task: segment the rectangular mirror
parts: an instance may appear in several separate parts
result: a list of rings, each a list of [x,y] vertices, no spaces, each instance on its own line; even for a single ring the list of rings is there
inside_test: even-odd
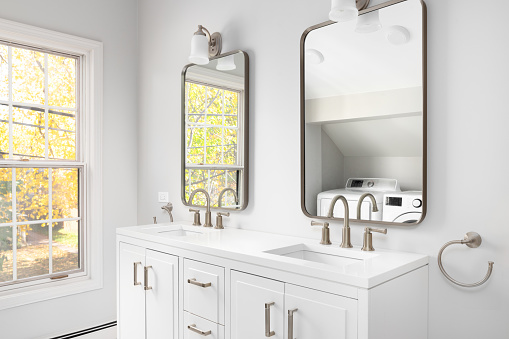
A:
[[[198,189],[204,189],[210,197],[210,208],[241,210],[246,208],[248,201],[248,106],[249,89],[248,85],[249,69],[248,55],[242,51],[234,51],[211,59],[207,65],[199,65],[191,64],[184,67],[182,74],[182,164],[181,197],[185,206],[206,206],[206,195],[198,192],[190,203],[189,198],[192,192]]]
[[[331,217],[329,210],[330,204],[335,195],[343,195],[348,201],[351,219],[358,219],[370,223],[409,225],[422,222],[426,211],[426,14],[424,2],[418,0],[389,1],[359,12],[357,20],[337,23],[330,21],[312,27],[304,32],[301,43],[301,204],[303,212],[309,217],[342,219],[344,215],[344,204],[335,204]],[[372,193],[372,197],[360,198],[366,193]],[[362,200],[358,212],[356,206]],[[374,211],[375,204],[379,211]]]

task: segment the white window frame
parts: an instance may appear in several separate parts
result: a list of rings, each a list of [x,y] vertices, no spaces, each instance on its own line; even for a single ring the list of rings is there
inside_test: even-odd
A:
[[[84,274],[74,275],[57,280],[43,279],[34,282],[9,285],[0,288],[0,310],[18,306],[98,289],[103,288],[103,260],[102,195],[102,110],[103,88],[103,43],[44,29],[7,20],[0,19],[0,39],[23,45],[61,52],[80,56],[80,100],[81,104],[80,113],[80,145],[84,169],[82,173],[85,184],[81,197],[84,211],[83,219],[84,227],[83,237],[84,263]],[[37,161],[30,161],[28,165],[37,167]]]

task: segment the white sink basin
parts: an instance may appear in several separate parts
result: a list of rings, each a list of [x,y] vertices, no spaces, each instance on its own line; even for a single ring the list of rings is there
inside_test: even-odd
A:
[[[217,231],[217,230],[195,226],[190,226],[179,224],[156,224],[145,227],[141,230],[146,233],[170,238],[178,237],[182,237],[196,235],[200,235],[208,233]]]
[[[168,237],[179,236],[186,236],[192,234],[203,234],[203,232],[186,230],[182,229],[176,229],[178,230],[173,230],[161,231],[157,232],[159,235]]]
[[[375,257],[377,254],[362,252],[357,249],[345,249],[330,245],[332,246],[298,244],[295,245],[279,248],[267,251],[265,252],[268,253],[298,259],[305,261],[309,261],[317,263],[331,265],[337,267],[342,267],[354,264],[362,263],[363,260]]]

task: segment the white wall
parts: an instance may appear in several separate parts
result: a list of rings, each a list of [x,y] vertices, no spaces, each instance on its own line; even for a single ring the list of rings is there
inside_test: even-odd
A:
[[[111,321],[116,319],[115,266],[115,227],[120,226],[131,225],[136,222],[136,176],[137,136],[136,121],[137,99],[137,13],[136,0],[90,0],[86,1],[38,0],[0,0],[0,17],[6,19],[104,42],[103,165],[104,285],[104,289],[0,311],[0,337],[10,339],[45,338],[86,328]]]
[[[414,227],[391,227],[386,235],[375,235],[374,241],[380,247],[423,253],[430,255],[429,337],[434,339],[457,338],[506,338],[509,332],[509,245],[509,230],[506,212],[509,204],[508,156],[509,134],[508,94],[509,52],[507,41],[509,2],[491,1],[489,10],[479,9],[478,2],[461,0],[428,0],[428,153],[428,215],[422,224]],[[255,230],[308,237],[320,240],[320,230],[309,227],[310,220],[300,211],[299,104],[299,43],[301,34],[307,27],[326,20],[330,4],[329,0],[268,0],[250,1],[222,0],[214,1],[144,0],[139,2],[140,62],[138,196],[138,223],[151,223],[152,215],[167,220],[156,201],[157,191],[169,191],[177,219],[191,220],[191,215],[180,201],[180,73],[187,60],[191,36],[199,23],[223,34],[225,50],[244,49],[251,57],[250,154],[251,166],[249,207],[244,211],[232,214],[225,224]],[[444,258],[446,267],[455,278],[465,281],[474,281],[483,278],[489,260],[495,261],[494,273],[489,282],[481,288],[463,289],[452,285],[439,272],[436,262],[437,251],[447,241],[461,238],[466,231],[477,231],[483,236],[483,245],[477,249],[469,249],[464,246],[448,249]],[[352,242],[360,246],[362,227],[353,224]],[[333,222],[331,236],[336,243],[340,240],[340,225]]]

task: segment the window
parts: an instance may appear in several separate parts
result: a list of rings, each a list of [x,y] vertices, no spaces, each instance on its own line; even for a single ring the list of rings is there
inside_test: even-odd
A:
[[[0,286],[38,279],[66,276],[82,271],[81,220],[79,183],[84,169],[77,144],[80,134],[77,128],[80,115],[78,99],[79,87],[78,79],[79,57],[52,53],[41,50],[18,46],[12,43],[0,42]]]
[[[102,44],[92,41],[0,19],[0,309],[7,308],[102,287],[102,212],[101,189],[101,114],[102,92]]]
[[[209,192],[213,206],[217,207],[219,193],[226,188],[231,188],[238,193],[239,178],[242,168],[240,159],[241,155],[239,151],[240,129],[239,99],[242,95],[240,90],[209,84],[191,81],[186,81],[186,160],[185,183],[186,202],[194,190],[202,188]],[[205,206],[205,196],[201,195],[195,197],[194,203]],[[234,196],[224,196],[225,205],[235,205]]]

